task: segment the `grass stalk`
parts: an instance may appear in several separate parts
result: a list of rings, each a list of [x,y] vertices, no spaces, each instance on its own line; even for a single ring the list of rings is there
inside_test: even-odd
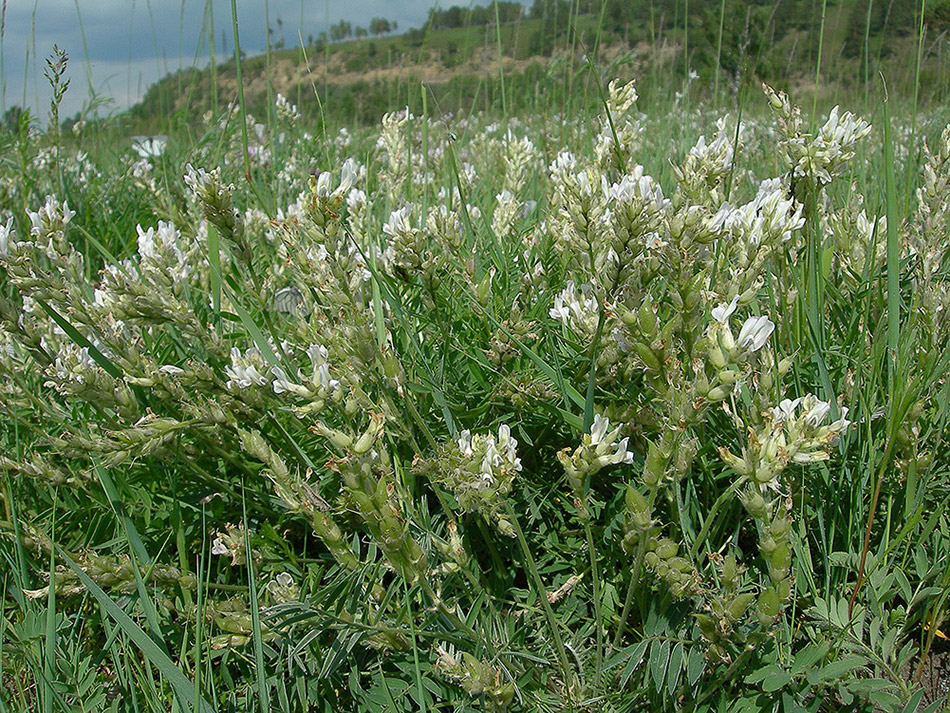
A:
[[[722,44],[724,28],[724,21],[726,6],[726,0],[721,0],[719,24],[717,42],[716,63],[714,69],[714,94],[716,106],[719,107],[720,98],[719,85],[720,81],[721,67]]]
[[[816,61],[815,82],[811,120],[810,126],[814,129],[816,124],[818,99],[821,77],[821,71],[823,50],[827,7],[827,0],[822,0],[822,10],[821,15],[818,48],[818,52]]]
[[[495,27],[496,33],[497,51],[499,78],[502,103],[502,112],[507,134],[508,119],[509,119],[506,93],[502,43],[500,18],[498,4],[497,0],[494,0]]]
[[[242,489],[244,547],[248,581],[248,594],[252,625],[252,636],[255,666],[255,671],[254,675],[259,703],[265,713],[270,713],[270,700],[267,683],[266,670],[263,653],[262,633],[260,615],[260,608],[257,590],[254,562],[254,551],[251,546],[250,535],[250,527],[247,517],[246,496]]]

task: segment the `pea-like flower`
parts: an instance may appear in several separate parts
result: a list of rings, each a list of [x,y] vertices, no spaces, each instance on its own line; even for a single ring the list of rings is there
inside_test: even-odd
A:
[[[762,316],[748,318],[741,328],[737,342],[737,346],[744,351],[752,353],[757,351],[763,347],[767,342],[774,330],[775,326],[768,317]]]

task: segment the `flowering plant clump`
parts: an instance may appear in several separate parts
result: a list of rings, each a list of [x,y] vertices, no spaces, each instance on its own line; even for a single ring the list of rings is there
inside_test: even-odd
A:
[[[946,416],[950,294],[946,283],[950,130],[920,118],[928,143],[900,131],[901,149],[922,159],[902,213],[879,203],[877,155],[893,149],[867,122],[837,108],[811,129],[787,96],[767,88],[761,116],[641,115],[634,82],[609,82],[597,116],[447,117],[392,112],[377,127],[308,133],[302,111],[279,94],[268,125],[233,108],[204,122],[208,140],[193,148],[172,140],[146,157],[129,148],[113,176],[94,154],[47,146],[43,136],[20,136],[24,180],[0,179],[0,466],[0,545],[11,574],[5,581],[3,655],[52,701],[68,658],[86,661],[88,678],[143,686],[163,705],[249,709],[264,704],[324,710],[378,710],[410,701],[429,710],[753,710],[780,699],[787,709],[819,709],[823,700],[903,711],[915,692],[905,672],[921,662],[945,612],[947,450],[940,447]],[[139,675],[143,660],[130,646],[168,635],[142,650],[173,681],[173,694]],[[92,659],[59,621],[81,616],[74,628],[97,645]]]

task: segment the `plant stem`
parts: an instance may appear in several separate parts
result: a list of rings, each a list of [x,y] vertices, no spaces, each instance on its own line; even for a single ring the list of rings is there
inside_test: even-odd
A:
[[[593,594],[593,605],[595,621],[596,641],[596,679],[598,686],[601,681],[602,674],[604,639],[603,619],[601,609],[601,596],[599,572],[590,519],[585,504],[582,504],[583,512],[582,518],[588,547],[591,571]]]
[[[523,531],[510,504],[506,504],[506,513],[512,525],[523,553],[524,559],[535,588],[537,596],[541,603],[555,646],[562,669],[565,687],[569,690],[571,686],[571,675],[566,650],[557,623],[535,560],[532,555]],[[573,711],[570,695],[568,695],[568,700]]]

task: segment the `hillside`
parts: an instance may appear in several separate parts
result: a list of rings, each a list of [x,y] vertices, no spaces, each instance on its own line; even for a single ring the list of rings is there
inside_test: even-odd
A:
[[[878,74],[883,72],[893,93],[912,95],[916,70],[919,19],[910,0],[870,3],[866,0],[828,0],[823,37],[821,30],[822,0],[785,0],[749,2],[734,0],[658,0],[636,3],[610,2],[599,8],[595,0],[575,5],[561,0],[539,0],[518,19],[501,23],[500,33],[492,24],[473,24],[465,12],[432,16],[426,27],[401,34],[333,42],[316,41],[304,47],[277,49],[241,60],[247,109],[260,116],[276,93],[282,93],[306,115],[320,116],[321,106],[340,122],[373,122],[393,107],[409,105],[414,111],[422,110],[420,85],[426,85],[430,99],[443,112],[502,106],[498,66],[500,53],[505,75],[505,104],[508,111],[535,107],[539,102],[565,108],[575,102],[596,100],[583,69],[586,52],[604,74],[637,75],[644,96],[656,92],[672,96],[690,71],[694,72],[693,95],[734,92],[743,79],[759,79],[802,95],[813,92],[819,45],[822,53],[822,94],[831,99],[844,94],[865,98],[878,92]],[[151,87],[142,102],[128,112],[133,125],[143,130],[157,130],[168,118],[188,119],[236,100],[237,85],[234,59],[202,70],[192,69],[169,75]],[[932,3],[925,18],[921,58],[921,102],[940,100],[950,94],[950,56],[946,31],[950,24],[950,0]],[[585,92],[575,92],[577,79],[584,81]],[[462,22],[461,26],[445,27],[444,22]]]

